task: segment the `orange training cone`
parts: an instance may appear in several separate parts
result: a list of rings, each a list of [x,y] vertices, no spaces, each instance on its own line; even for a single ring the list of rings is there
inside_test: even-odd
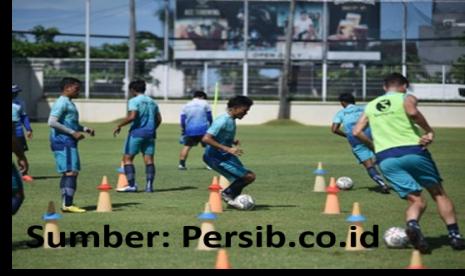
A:
[[[355,201],[353,205],[352,215],[347,218],[346,220],[351,223],[349,227],[348,235],[347,236],[345,250],[350,251],[357,251],[366,250],[366,248],[361,245],[360,239],[363,232],[362,222],[363,222],[367,219],[362,215],[361,215],[359,203]]]
[[[229,187],[230,183],[223,175],[220,175],[219,182],[219,184],[221,188],[221,190],[224,190]]]
[[[53,248],[59,248],[62,246],[56,246],[61,244],[60,243],[60,237],[59,232],[60,234],[59,228],[57,222],[61,217],[61,215],[56,213],[55,206],[53,201],[50,201],[48,205],[47,213],[43,215],[43,220],[45,220],[46,221],[44,229],[44,245],[43,243],[44,248],[48,249]],[[50,241],[53,243],[53,247],[51,246]]]
[[[102,181],[101,185],[97,186],[97,189],[100,190],[97,207],[97,212],[112,212],[112,206],[109,192],[112,188],[108,183],[107,177],[105,175],[102,180]]]
[[[221,249],[218,251],[217,258],[215,268],[218,269],[230,269],[231,267],[229,262],[227,253],[226,249]]]
[[[217,213],[222,213],[223,209],[221,200],[220,187],[218,184],[218,177],[214,176],[211,184],[208,189],[210,190],[209,198],[209,202],[212,212]]]
[[[127,185],[128,187],[128,182],[126,176],[123,171],[123,173],[119,173],[118,176],[117,186],[117,190],[121,190],[125,188]]]
[[[423,266],[420,252],[418,250],[414,250],[412,253],[410,264],[407,268],[410,269],[424,269],[427,267]]]
[[[218,178],[219,177],[215,176],[212,178],[212,182],[211,184],[208,188],[208,189],[213,190],[220,190],[221,188],[221,187],[218,183]]]
[[[318,167],[314,172],[315,176],[316,174],[314,185],[314,192],[325,192],[325,187],[326,187],[324,175],[326,174],[326,171],[324,169],[323,171],[322,162],[318,162]]]
[[[336,184],[335,178],[331,176],[330,181],[330,183],[327,189],[326,188],[327,195],[324,212],[322,213],[327,214],[340,214],[340,207],[337,192],[338,194],[339,190]]]

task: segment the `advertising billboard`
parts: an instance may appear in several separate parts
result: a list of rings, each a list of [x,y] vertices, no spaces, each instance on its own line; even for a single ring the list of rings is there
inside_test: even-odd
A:
[[[328,57],[331,59],[379,59],[380,55],[379,49],[380,41],[371,41],[380,38],[380,3],[372,0],[360,1],[337,1],[329,3],[329,31],[328,35],[329,49]]]
[[[244,25],[244,1],[176,0],[176,7],[175,36],[174,49],[176,59],[242,59],[244,55],[243,29]],[[252,59],[282,59],[284,54],[285,33],[289,12],[289,1],[249,1],[248,57]],[[323,8],[322,3],[312,2],[300,2],[296,4],[293,26],[293,38],[292,59],[322,59],[322,44],[317,41],[322,39],[322,14]]]

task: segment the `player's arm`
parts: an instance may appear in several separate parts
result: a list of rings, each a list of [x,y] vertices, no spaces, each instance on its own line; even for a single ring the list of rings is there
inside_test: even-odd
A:
[[[186,122],[187,117],[185,113],[183,113],[185,112],[181,113],[180,118],[180,122],[182,134],[183,135],[185,134]]]
[[[345,137],[347,137],[345,133],[342,131],[340,129],[341,124],[339,123],[332,123],[331,129],[332,133],[333,133],[340,136]]]
[[[68,134],[74,137],[74,139],[79,140],[83,139],[85,138],[83,134],[79,132],[69,128],[62,124],[58,121],[58,117],[56,117],[52,115],[50,115],[48,121],[48,125],[53,128],[57,130]]]
[[[426,146],[432,143],[434,138],[434,132],[421,112],[417,109],[417,98],[412,95],[407,95],[404,102],[404,108],[407,115],[412,120],[423,129],[425,133],[420,139],[419,144]]]
[[[156,129],[161,125],[162,121],[162,117],[160,112],[157,112],[156,117]]]
[[[17,158],[17,162],[20,169],[20,171],[27,171],[28,167],[28,164],[27,159],[24,153],[24,149],[21,144],[18,138],[16,137],[14,129],[14,124],[12,124],[12,150],[14,154],[15,154]]]
[[[368,125],[368,117],[367,117],[364,112],[360,117],[357,123],[352,130],[352,134],[365,144],[372,150],[374,150],[373,142],[366,135],[363,131]]]
[[[20,116],[20,120],[21,122],[24,126],[26,130],[26,135],[28,139],[32,139],[32,133],[33,131],[31,127],[29,116],[23,110],[23,112]]]
[[[237,148],[230,147],[223,145],[219,143],[215,140],[213,135],[209,133],[207,133],[203,136],[202,141],[202,142],[211,146],[215,148],[229,153],[238,156],[240,156],[243,152],[241,149]]]
[[[120,133],[122,127],[134,121],[137,115],[137,111],[133,110],[130,110],[128,113],[127,117],[120,123],[119,123],[115,129],[114,128],[113,135],[115,136]]]

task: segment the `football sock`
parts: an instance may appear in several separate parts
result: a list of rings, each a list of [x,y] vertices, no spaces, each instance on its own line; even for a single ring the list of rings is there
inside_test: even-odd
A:
[[[386,186],[386,185],[376,169],[373,167],[369,167],[371,168],[367,168],[367,171],[369,175],[377,184],[378,185],[382,187]]]
[[[452,224],[447,225],[447,229],[449,234],[449,237],[453,237],[460,236],[458,224],[456,223]]]
[[[153,188],[153,183],[155,176],[156,172],[154,164],[150,164],[146,165],[146,188]]]
[[[63,203],[64,206],[72,206],[73,204],[73,199],[77,184],[77,176],[71,176],[63,175],[61,179],[60,184],[61,191]]]
[[[133,164],[125,164],[124,167],[124,171],[128,181],[128,183],[130,187],[134,187],[135,185],[135,168]]]
[[[407,227],[412,227],[417,229],[420,230],[420,226],[417,220],[412,219],[412,220],[407,221]]]

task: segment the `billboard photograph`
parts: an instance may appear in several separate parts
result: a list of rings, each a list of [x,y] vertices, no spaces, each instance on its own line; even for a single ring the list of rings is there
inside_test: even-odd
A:
[[[176,4],[175,41],[175,58],[180,59],[228,58],[233,59],[242,59],[244,54],[244,39],[243,35],[245,18],[243,1],[233,1],[177,0]],[[281,1],[266,2],[262,1],[249,1],[249,21],[248,44],[249,58],[264,59],[281,59],[284,53],[285,33],[289,12],[289,2]],[[318,59],[322,57],[322,44],[317,41],[322,39],[322,3],[302,2],[297,2],[293,25],[293,45],[292,54],[294,59]]]
[[[344,52],[352,52],[345,54],[357,59],[369,58],[369,56],[374,57],[379,55],[379,41],[369,41],[380,38],[380,3],[375,1],[368,1],[352,3],[345,1],[336,1],[329,4],[329,31],[328,35],[329,47],[329,57],[340,56],[344,55]],[[360,55],[353,53],[357,51]],[[340,53],[330,53],[334,51]]]

